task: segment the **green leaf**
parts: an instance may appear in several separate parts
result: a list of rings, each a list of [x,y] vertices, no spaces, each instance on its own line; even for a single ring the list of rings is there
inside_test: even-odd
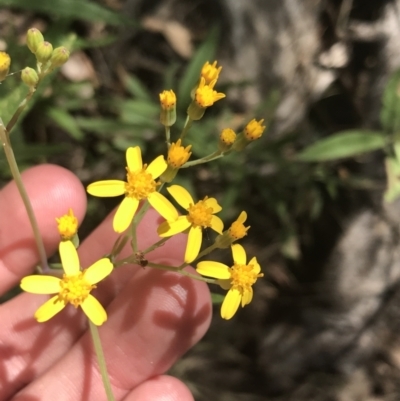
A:
[[[387,84],[384,91],[382,99],[382,108],[380,116],[381,123],[384,130],[388,133],[398,133],[400,130],[400,69],[392,75]]]
[[[222,303],[224,299],[224,295],[215,293],[211,293],[211,298],[212,304],[222,304]]]
[[[387,188],[384,195],[384,200],[387,202],[391,202],[397,199],[400,195],[400,163],[393,157],[387,157],[385,160],[385,166],[387,178]]]
[[[213,62],[215,55],[218,42],[219,32],[218,28],[213,28],[207,38],[198,49],[191,60],[180,82],[178,90],[178,105],[186,110],[190,102],[190,94],[193,88],[196,84],[199,78],[201,69],[205,62],[208,61]]]
[[[123,122],[128,123],[134,125],[148,127],[159,127],[159,116],[160,110],[158,105],[146,101],[134,100],[126,101],[121,103],[121,118]]]
[[[76,19],[97,22],[101,21],[113,25],[120,25],[124,22],[127,22],[127,18],[120,15],[91,1],[85,0],[19,0],[0,0],[0,6],[5,6],[49,14],[58,17],[72,19]]]
[[[22,100],[26,97],[28,90],[27,86],[21,83],[20,85],[15,88],[6,95],[4,96],[1,94],[2,90],[5,85],[1,85],[0,90],[0,116],[6,126],[17,109]],[[24,111],[26,114],[28,107]]]
[[[84,133],[79,127],[75,119],[68,113],[58,108],[49,108],[46,112],[47,116],[53,120],[57,124],[62,128],[68,132],[75,140],[81,141],[84,137]]]
[[[303,150],[297,157],[297,160],[309,162],[326,161],[355,156],[362,153],[384,148],[386,145],[386,139],[380,132],[376,132],[363,130],[350,130],[337,133],[327,138],[320,140]]]
[[[152,96],[150,92],[136,76],[127,74],[126,72],[122,72],[121,74],[123,83],[125,87],[133,96],[139,100],[142,100],[150,102],[152,101]]]

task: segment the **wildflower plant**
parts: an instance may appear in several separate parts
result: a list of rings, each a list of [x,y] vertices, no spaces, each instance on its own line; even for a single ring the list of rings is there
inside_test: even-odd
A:
[[[6,126],[0,119],[0,136],[11,171],[27,211],[40,255],[39,273],[22,278],[20,286],[25,292],[53,295],[36,311],[34,316],[38,322],[45,322],[71,305],[82,309],[88,320],[108,400],[114,400],[110,385],[101,344],[96,327],[107,323],[107,312],[92,293],[98,284],[121,266],[135,264],[147,269],[161,269],[219,286],[227,292],[221,308],[222,319],[231,319],[240,307],[249,304],[253,297],[253,286],[262,275],[261,268],[254,256],[248,263],[245,249],[236,242],[246,236],[250,227],[245,225],[247,214],[244,210],[228,229],[224,229],[224,223],[218,215],[222,208],[215,197],[208,196],[196,201],[186,188],[172,183],[180,170],[216,160],[242,150],[262,135],[266,127],[263,120],[252,120],[237,134],[227,126],[215,139],[215,151],[201,159],[191,160],[192,146],[188,138],[192,124],[203,117],[207,109],[226,96],[215,89],[222,69],[215,61],[205,63],[192,90],[192,100],[187,109],[186,123],[180,133],[171,132],[176,120],[176,105],[179,100],[171,89],[160,93],[160,121],[165,129],[165,151],[148,164],[143,161],[141,148],[133,144],[126,149],[126,181],[109,177],[90,184],[87,188],[88,194],[98,197],[121,197],[121,201],[113,217],[112,226],[118,238],[105,251],[103,257],[93,263],[89,267],[81,266],[77,250],[79,246],[78,221],[71,208],[64,216],[53,216],[60,236],[59,249],[61,264],[48,263],[43,243],[29,197],[23,184],[10,142],[10,134],[27,104],[46,75],[67,61],[70,52],[64,47],[53,48],[52,44],[44,40],[42,33],[33,27],[27,31],[27,46],[36,57],[36,68],[26,67],[21,72],[21,79],[28,87],[27,94]],[[147,258],[148,253],[161,246],[172,237],[182,233],[187,236],[186,251],[181,264],[177,266],[158,264]],[[149,207],[155,208],[162,220],[157,229],[159,240],[144,250],[138,247],[138,226]],[[213,249],[232,249],[233,265],[229,266],[208,258]],[[0,52],[0,81],[7,78],[11,61],[7,53]],[[217,234],[209,247],[203,247],[203,233],[210,228]],[[185,269],[190,262],[197,265],[197,274],[192,274]],[[179,205],[183,210],[182,215],[175,205]],[[207,260],[199,260],[207,255]],[[63,272],[60,277],[60,267]]]

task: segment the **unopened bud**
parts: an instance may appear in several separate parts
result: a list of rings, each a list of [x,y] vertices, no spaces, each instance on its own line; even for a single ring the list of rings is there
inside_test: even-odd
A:
[[[68,61],[70,54],[69,50],[64,47],[56,47],[58,48],[54,49],[50,59],[50,67],[53,68],[59,67],[66,63]]]
[[[176,97],[175,93],[171,90],[165,90],[159,95],[160,99],[161,108],[160,117],[160,121],[164,126],[169,127],[175,123],[176,119]]]
[[[227,129],[223,129],[220,135],[218,147],[220,151],[224,152],[230,149],[235,141],[236,137],[236,133],[231,129],[229,128],[225,128]]]
[[[35,54],[38,47],[44,40],[42,33],[37,29],[35,28],[30,28],[27,32],[26,43],[30,51]]]
[[[0,52],[0,82],[4,80],[6,77],[9,71],[11,61],[10,57],[7,53],[3,52]]]
[[[35,87],[37,84],[39,80],[38,74],[37,73],[33,68],[27,67],[23,69],[21,73],[21,78],[24,83],[28,86],[31,87]]]
[[[50,42],[44,41],[38,45],[35,55],[38,62],[42,63],[46,63],[51,57],[53,52],[53,47]]]

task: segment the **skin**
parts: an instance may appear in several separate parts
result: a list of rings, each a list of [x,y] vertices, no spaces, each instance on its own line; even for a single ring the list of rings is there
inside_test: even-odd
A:
[[[115,400],[156,401],[193,400],[191,393],[182,382],[164,374],[178,358],[199,341],[208,328],[211,316],[210,296],[206,284],[173,273],[135,266],[125,266],[117,269],[92,292],[107,310],[108,321],[99,329]],[[0,400],[27,401],[107,400],[92,347],[86,319],[82,311],[70,305],[48,322],[38,324],[33,317],[35,311],[49,296],[23,293],[0,306]],[[23,178],[38,220],[48,256],[57,250],[59,238],[54,218],[65,214],[71,206],[79,221],[83,220],[86,208],[86,194],[79,180],[70,172],[58,166],[40,165],[24,172]],[[0,191],[0,295],[5,293],[19,283],[22,277],[32,273],[38,260],[35,243],[25,211],[14,183],[10,183]],[[112,213],[79,247],[81,265],[86,268],[109,251],[116,237],[112,229]],[[179,265],[184,256],[185,236],[176,236],[148,255],[148,259],[156,263]],[[158,240],[156,230],[161,218],[153,211],[149,211],[139,226],[139,247],[144,249]]]

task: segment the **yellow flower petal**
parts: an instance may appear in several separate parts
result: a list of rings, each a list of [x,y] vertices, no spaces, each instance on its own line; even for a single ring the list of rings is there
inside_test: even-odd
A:
[[[249,265],[253,265],[253,269],[254,273],[258,274],[259,272],[260,274],[261,268],[256,258],[257,257],[254,257],[250,260]]]
[[[242,224],[246,221],[247,217],[247,213],[244,211],[242,211],[236,221],[239,223],[243,223]]]
[[[37,310],[34,315],[34,316],[38,322],[44,322],[50,319],[64,308],[65,306],[64,302],[58,301],[58,294],[50,299],[37,309]]]
[[[137,147],[129,147],[126,152],[126,158],[128,169],[133,172],[136,172],[141,170],[143,166],[142,158],[141,154],[141,150],[139,146],[135,146]]]
[[[123,195],[125,192],[125,182],[120,180],[106,180],[102,181],[98,181],[91,184],[87,187],[87,192],[93,196],[102,197],[113,197]]]
[[[236,289],[233,289],[229,290],[222,304],[221,309],[221,317],[224,319],[228,320],[232,318],[236,312],[240,304],[241,299],[241,295],[239,291]]]
[[[107,315],[105,310],[98,300],[96,298],[89,294],[87,298],[82,302],[81,306],[83,310],[87,316],[95,325],[99,326],[103,324],[107,319]]]
[[[113,228],[117,233],[121,233],[127,229],[131,223],[139,204],[139,201],[135,198],[125,197],[119,206],[114,217],[113,222]]]
[[[202,228],[198,226],[196,227],[192,227],[189,231],[188,240],[186,248],[184,260],[186,263],[190,263],[194,260],[195,260],[199,253],[201,247],[202,239]]]
[[[217,213],[222,210],[222,207],[220,206],[215,198],[209,198],[205,200],[205,203],[207,207],[211,207],[213,211],[213,213]]]
[[[244,248],[239,244],[235,244],[231,246],[233,259],[235,263],[245,265],[246,263],[246,254]]]
[[[78,254],[75,247],[71,241],[62,241],[59,245],[59,251],[62,265],[64,271],[66,275],[76,275],[80,270],[80,264]]]
[[[204,262],[199,262],[197,265],[196,271],[200,274],[204,276],[210,277],[218,279],[224,279],[222,280],[228,279],[232,276],[231,275],[229,267],[219,262],[211,261],[202,261]]]
[[[164,222],[159,226],[157,231],[159,236],[162,237],[167,237],[175,235],[184,231],[188,228],[189,228],[191,224],[186,217],[187,216],[179,216],[176,221],[168,222]]]
[[[223,221],[218,217],[214,215],[212,215],[211,218],[211,228],[215,231],[220,234],[222,234],[223,230]]]
[[[179,215],[176,209],[170,201],[164,196],[158,192],[153,192],[148,196],[148,200],[152,207],[164,218],[168,221],[173,221],[177,219]]]
[[[25,277],[21,280],[20,286],[24,291],[36,294],[52,294],[60,292],[60,279],[56,277],[51,276],[39,275],[33,275]]]
[[[249,289],[244,291],[242,295],[241,303],[242,307],[243,307],[251,302],[253,297],[253,290],[251,286]]]
[[[192,203],[192,205],[195,203],[192,197],[188,191],[184,188],[178,185],[173,185],[169,187],[168,186],[167,190],[180,206],[187,210]]]
[[[106,277],[111,273],[113,269],[113,265],[108,258],[102,258],[93,264],[88,268],[84,272],[84,277],[87,282],[92,285],[98,283]]]
[[[165,157],[161,155],[151,162],[150,165],[146,168],[146,172],[150,174],[153,178],[154,179],[158,178],[167,168],[168,165],[164,158]]]

